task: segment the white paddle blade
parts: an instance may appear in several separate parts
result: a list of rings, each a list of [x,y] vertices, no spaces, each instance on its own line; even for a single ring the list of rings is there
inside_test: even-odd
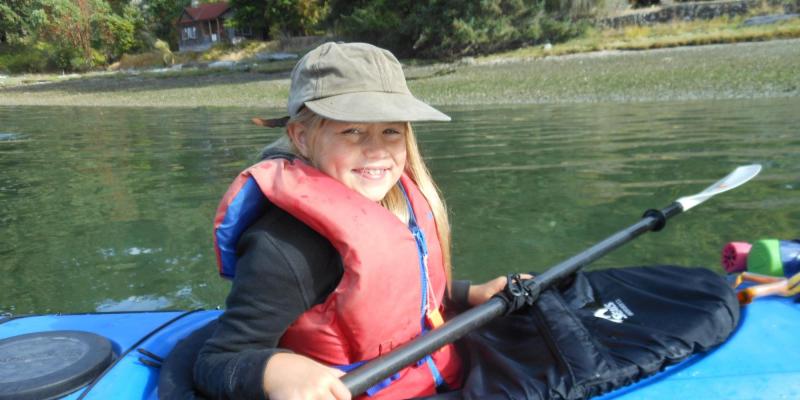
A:
[[[760,164],[751,164],[753,165],[742,166],[738,167],[731,173],[722,179],[718,181],[701,192],[697,194],[680,198],[676,201],[681,204],[683,211],[687,211],[692,208],[702,203],[708,199],[716,195],[733,189],[740,186],[755,177],[761,171],[762,167]]]

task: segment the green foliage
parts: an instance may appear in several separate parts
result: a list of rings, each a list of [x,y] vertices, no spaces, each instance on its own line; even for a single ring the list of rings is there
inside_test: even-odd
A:
[[[43,72],[50,69],[48,56],[47,53],[40,48],[42,46],[34,46],[30,47],[5,48],[0,54],[0,70],[16,74],[21,73],[30,73]]]
[[[331,0],[328,24],[340,35],[350,40],[367,41],[390,49],[398,55],[429,58],[449,58],[497,51],[527,44],[562,41],[581,34],[590,23],[584,21],[594,16],[602,2],[583,0],[489,0],[465,2],[458,0],[398,1],[374,0],[347,1],[343,0]]]
[[[190,6],[192,0],[143,0],[143,20],[144,30],[151,32],[154,36],[167,42],[173,50],[178,48],[179,32],[176,25],[176,22],[183,12],[184,8]]]
[[[289,36],[304,36],[319,33],[319,25],[326,17],[328,13],[327,1],[323,0],[230,0],[230,4],[235,13],[232,26],[241,28],[248,27],[262,36],[274,38]]]
[[[95,14],[92,18],[92,47],[102,53],[105,58],[117,60],[125,53],[142,51],[150,48],[151,37],[136,33],[144,31],[145,20],[138,8],[134,6],[128,5],[123,7],[120,14],[109,12]]]
[[[5,0],[0,5],[0,42],[10,44],[17,44],[21,42],[30,30],[30,14],[33,10],[31,4],[34,0]]]
[[[341,2],[331,1],[331,15],[336,33],[348,39],[369,42],[379,46],[395,50],[402,49],[404,45],[413,44],[412,38],[416,33],[417,28],[414,23],[403,24],[403,18],[411,17],[409,2],[400,0],[396,2],[380,0],[373,1],[362,1],[361,5],[353,6],[356,2],[341,1]]]
[[[92,59],[91,36],[91,21],[94,6],[108,6],[98,0],[40,0],[42,15],[41,22],[36,33],[36,40],[47,43],[50,47],[46,52],[52,65],[61,70],[84,70],[90,68]]]
[[[545,11],[557,19],[564,20],[566,19],[571,20],[590,18],[594,17],[597,12],[603,8],[606,1],[600,0],[545,0]]]
[[[124,52],[139,51],[149,48],[151,39],[146,33],[145,20],[138,6],[129,4],[130,0],[5,0],[0,6],[0,37],[7,47],[7,52],[14,52],[13,56],[6,57],[6,63],[10,65],[9,70],[35,72],[48,70],[83,71],[100,66],[120,58]]]
[[[40,73],[52,71],[85,71],[97,66],[106,64],[106,60],[104,55],[96,50],[90,49],[89,58],[85,57],[80,49],[68,46],[54,44],[40,41],[28,46],[21,46],[6,50],[0,56],[0,68],[12,73]]]
[[[172,53],[169,46],[165,41],[161,40],[156,40],[153,47],[154,49],[159,51],[162,53],[171,55]]]
[[[106,25],[105,30],[107,40],[96,47],[106,49],[108,54],[117,59],[125,53],[130,52],[136,47],[135,27],[131,21],[117,15],[111,15],[105,18]]]
[[[230,0],[230,4],[234,11],[234,15],[233,20],[230,25],[237,28],[241,28],[248,27],[261,36],[266,36],[268,30],[266,16],[266,9],[267,5],[265,1],[243,0]]]

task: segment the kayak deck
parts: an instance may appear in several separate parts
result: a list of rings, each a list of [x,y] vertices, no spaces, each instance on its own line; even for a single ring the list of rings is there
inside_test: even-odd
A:
[[[800,329],[800,303],[791,298],[770,297],[758,299],[743,309],[740,325],[728,341],[708,353],[698,354],[651,377],[596,398],[602,400],[672,399],[677,396],[687,399],[800,399],[800,352],[795,347]],[[110,339],[117,360],[89,390],[85,387],[68,395],[63,399],[156,399],[159,369],[141,360],[149,358],[136,350],[143,349],[161,357],[166,356],[179,340],[219,316],[221,311],[178,311],[103,313],[29,316],[0,321],[0,340],[28,333],[62,330],[80,330],[98,334]]]
[[[619,389],[597,398],[603,400],[671,399],[677,397],[688,399],[800,399],[800,350],[796,347],[800,330],[800,304],[795,299],[779,297],[759,298],[743,308],[740,325],[728,341],[711,352],[696,355],[684,362],[670,367],[663,372],[624,388]]]
[[[110,340],[116,360],[91,386],[81,388],[62,398],[67,399],[157,399],[158,368],[141,361],[148,358],[136,350],[142,349],[161,357],[165,357],[180,339],[218,317],[222,311],[157,311],[153,312],[131,312],[25,316],[0,321],[0,340],[28,333],[67,330],[78,330],[98,334]]]

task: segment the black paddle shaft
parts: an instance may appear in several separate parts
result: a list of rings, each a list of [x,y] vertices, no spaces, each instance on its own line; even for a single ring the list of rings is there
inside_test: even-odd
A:
[[[453,342],[473,330],[484,325],[496,317],[513,311],[511,302],[500,296],[495,296],[485,303],[470,309],[456,316],[441,326],[399,347],[393,351],[370,361],[342,377],[342,381],[353,396],[357,396],[382,380],[447,344]],[[525,303],[529,304],[536,300],[542,291],[576,272],[583,267],[646,232],[661,230],[665,225],[667,219],[683,211],[682,206],[676,202],[661,210],[648,210],[640,221],[618,232],[578,254],[552,267],[543,273],[530,280],[524,281],[526,302],[515,302],[515,307],[520,307]]]

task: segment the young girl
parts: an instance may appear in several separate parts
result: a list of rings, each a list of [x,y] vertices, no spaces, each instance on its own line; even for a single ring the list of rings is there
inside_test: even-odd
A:
[[[215,223],[215,241],[222,276],[233,278],[233,285],[214,335],[206,342],[194,367],[197,388],[210,398],[349,399],[351,394],[338,378],[348,370],[389,351],[440,325],[445,308],[481,304],[505,286],[504,276],[478,286],[450,279],[450,230],[445,206],[419,153],[410,121],[447,121],[451,118],[413,97],[407,87],[400,63],[390,52],[364,43],[325,43],[303,57],[292,71],[286,137],[264,150],[264,160],[243,172],[233,183],[221,203]],[[367,391],[374,398],[406,398],[430,395],[460,385],[461,364],[451,344],[422,359]]]

